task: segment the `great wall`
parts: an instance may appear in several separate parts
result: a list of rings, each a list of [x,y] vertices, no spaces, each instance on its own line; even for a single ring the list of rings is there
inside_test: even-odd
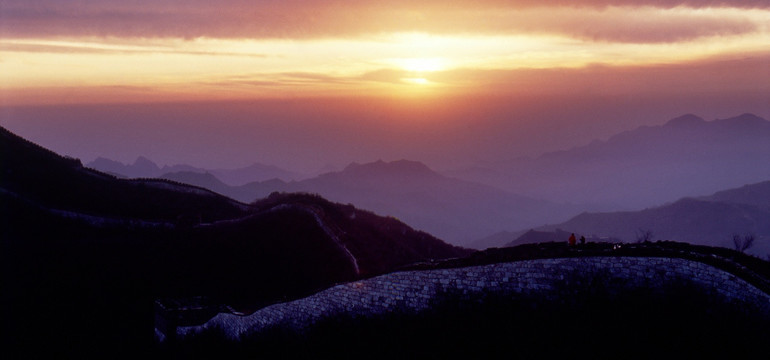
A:
[[[587,257],[555,258],[515,261],[476,266],[442,269],[401,271],[335,286],[305,298],[294,301],[272,305],[245,316],[221,312],[202,325],[177,327],[173,336],[182,339],[214,328],[233,341],[246,335],[277,327],[284,327],[299,331],[311,324],[327,318],[341,315],[356,316],[370,316],[395,311],[416,313],[429,308],[441,295],[450,293],[461,298],[471,299],[490,294],[514,297],[535,296],[553,301],[565,296],[564,289],[575,289],[588,286],[584,281],[591,280],[594,287],[599,281],[605,289],[618,290],[639,287],[653,288],[683,282],[700,286],[722,296],[730,302],[766,314],[770,314],[770,295],[735,275],[702,262],[672,257],[646,257],[593,256]]]

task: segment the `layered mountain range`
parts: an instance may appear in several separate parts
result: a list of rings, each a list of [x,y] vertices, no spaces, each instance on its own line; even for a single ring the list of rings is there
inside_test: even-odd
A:
[[[397,217],[409,224],[454,244],[468,246],[471,240],[505,229],[517,229],[565,220],[580,212],[580,207],[561,205],[514,194],[489,186],[444,176],[432,170],[423,163],[405,160],[387,162],[379,161],[363,164],[352,163],[341,171],[326,173],[310,179],[288,182],[276,179],[237,186],[230,186],[221,181],[213,174],[186,171],[164,174],[161,178],[203,187],[245,202],[268,196],[272,192],[301,192],[316,193],[336,202],[349,203],[374,211],[379,214]]]
[[[248,205],[202,188],[160,179],[124,179],[83,167],[78,159],[62,157],[0,128],[0,262],[5,284],[0,296],[3,306],[3,333],[12,337],[6,340],[21,347],[34,345],[38,339],[46,339],[46,347],[103,346],[110,350],[150,342],[146,330],[152,328],[152,301],[157,298],[204,296],[244,311],[288,298],[308,294],[336,283],[387,272],[410,263],[462,256],[471,251],[446,244],[426,233],[415,230],[394,218],[385,218],[349,205],[336,204],[313,194],[277,194]]]
[[[137,348],[137,344],[149,345],[153,299],[205,296],[243,312],[311,293],[334,284],[388,272],[416,262],[467,256],[472,251],[448,244],[397,219],[460,243],[505,229],[519,232],[500,232],[484,241],[492,244],[508,236],[524,234],[515,243],[558,241],[572,231],[593,241],[635,241],[640,231],[649,231],[651,240],[674,240],[729,247],[732,235],[756,235],[756,242],[749,252],[763,256],[770,252],[770,175],[766,176],[766,144],[759,144],[768,122],[747,114],[733,119],[708,122],[691,115],[675,119],[661,127],[641,128],[586,147],[542,156],[540,171],[526,176],[541,177],[540,187],[553,186],[553,194],[581,193],[567,200],[593,196],[595,205],[629,185],[627,198],[619,197],[626,205],[641,194],[668,199],[644,210],[616,212],[578,212],[586,206],[566,206],[443,175],[421,163],[407,160],[348,165],[345,169],[298,181],[276,179],[228,184],[214,171],[183,166],[161,168],[145,158],[128,167],[147,173],[121,174],[119,164],[102,159],[88,165],[112,166],[107,173],[84,166],[77,159],[62,157],[0,128],[0,265],[5,278],[0,300],[4,305],[2,329],[9,343],[32,349],[42,338],[50,348]],[[566,166],[570,161],[594,164],[597,171],[615,164],[623,175],[604,174],[594,183],[573,184],[571,176],[559,179],[553,166]],[[664,185],[631,176],[660,170],[659,181],[672,181],[672,191],[659,194]],[[721,187],[708,196],[685,196],[732,180],[752,184]],[[692,177],[709,171],[714,175],[699,183]],[[693,183],[686,189],[677,181],[681,178]],[[715,147],[706,148],[708,133]],[[614,148],[619,154],[600,154]],[[723,175],[735,171],[735,179]]]
[[[228,171],[199,169],[183,165],[160,168],[142,157],[131,168],[153,168],[158,177],[205,188],[244,202],[250,202],[276,192],[306,192],[319,194],[334,201],[351,204],[372,210],[379,214],[393,216],[455,244],[479,248],[504,244],[527,229],[562,222],[585,211],[632,211],[770,179],[770,122],[749,113],[728,119],[708,121],[694,115],[685,115],[671,120],[660,126],[645,126],[613,136],[605,141],[596,140],[586,146],[545,154],[535,159],[520,159],[512,162],[491,164],[461,171],[445,172],[455,177],[443,175],[418,162],[406,160],[360,164],[354,163],[341,170],[297,181],[274,172],[275,177],[236,185],[221,178]],[[724,245],[723,229],[707,238],[697,235],[699,243]],[[102,171],[119,171],[118,166],[104,167],[105,159],[88,164]],[[602,232],[598,232],[624,239],[629,238],[628,231]],[[655,228],[664,226],[646,221],[633,227]],[[675,235],[676,240],[694,241],[693,236]],[[658,236],[675,236],[670,231],[660,231]],[[691,205],[680,204],[679,210],[687,211]],[[748,231],[745,226],[734,224],[736,228]],[[694,233],[684,227],[682,232]]]
[[[770,122],[752,114],[745,114],[731,118],[708,121],[689,113],[671,120],[660,126],[645,126],[615,135],[604,141],[596,140],[584,146],[544,154],[536,158],[525,158],[507,162],[489,163],[468,169],[450,172],[453,176],[494,186],[519,194],[559,202],[582,204],[595,211],[633,210],[658,205],[684,197],[702,195],[770,179]]]
[[[770,180],[733,189],[721,191],[709,196],[686,198],[664,205],[638,211],[583,213],[563,223],[539,227],[538,230],[565,233],[572,232],[599,239],[615,238],[627,242],[637,241],[643,233],[649,232],[653,240],[670,240],[702,245],[717,246],[732,248],[734,234],[742,237],[753,235],[755,239],[753,246],[746,251],[763,257],[770,256]],[[506,245],[511,246],[534,241],[518,239]],[[561,236],[561,241],[566,241],[566,237]]]
[[[273,179],[298,180],[306,177],[300,174],[271,165],[256,163],[245,167],[232,169],[206,169],[184,164],[179,164],[170,166],[166,165],[161,167],[151,160],[141,155],[131,164],[126,164],[106,158],[100,157],[86,164],[85,166],[120,177],[133,178],[155,178],[170,173],[182,172],[201,173],[210,173],[233,187],[256,181],[261,181]]]
[[[566,206],[517,195],[489,186],[448,177],[435,172],[426,165],[416,161],[402,160],[389,162],[379,161],[364,164],[352,163],[340,171],[326,173],[301,181],[286,181],[276,178],[263,181],[254,181],[235,187],[219,179],[216,172],[199,169],[192,169],[169,172],[158,176],[159,178],[201,187],[246,203],[266,197],[273,192],[304,192],[318,194],[333,201],[351,204],[374,211],[379,214],[397,217],[417,228],[426,231],[454,244],[468,246],[471,240],[505,229],[516,229],[565,220],[570,216],[577,214],[581,208],[574,206]],[[100,160],[88,164],[104,171],[119,170],[118,165],[110,168],[103,167],[107,160]],[[120,165],[133,168],[138,164],[149,162],[146,158],[138,158],[134,165]],[[168,170],[185,169],[185,164],[162,168]]]

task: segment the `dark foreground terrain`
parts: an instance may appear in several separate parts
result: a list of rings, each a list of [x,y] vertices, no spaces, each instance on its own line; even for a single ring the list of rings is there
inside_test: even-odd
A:
[[[190,358],[319,357],[323,355],[366,358],[488,356],[536,358],[579,353],[604,357],[642,357],[705,354],[768,358],[769,320],[750,309],[732,304],[712,291],[685,282],[660,288],[614,294],[596,286],[565,290],[571,297],[558,299],[482,297],[476,301],[458,301],[456,295],[447,292],[431,311],[417,315],[395,312],[376,318],[336,318],[318,322],[302,334],[278,328],[239,343],[224,342],[215,330],[179,343],[155,344],[153,331],[155,299],[203,296],[246,313],[272,303],[298,298],[333,285],[405,268],[455,267],[520,259],[587,255],[615,245],[589,244],[581,248],[568,248],[563,244],[540,244],[474,253],[449,245],[396,220],[306,194],[275,194],[251,204],[243,204],[206,190],[167,181],[118,179],[83,167],[77,159],[67,159],[0,129],[0,253],[2,337],[1,358],[78,357]],[[711,261],[766,291],[767,262],[723,249],[701,252],[674,246],[632,248],[621,256],[693,256],[701,261]]]
[[[449,293],[446,299],[430,312],[421,315],[391,314],[382,317],[365,319],[347,318],[332,319],[316,324],[303,334],[277,329],[239,343],[226,342],[215,332],[200,335],[181,344],[160,349],[161,353],[173,354],[182,358],[253,358],[263,356],[274,358],[287,357],[310,358],[325,356],[351,358],[453,358],[459,356],[470,358],[549,358],[553,356],[588,356],[592,358],[665,358],[671,356],[691,357],[701,355],[735,358],[767,358],[768,319],[758,317],[723,302],[705,289],[693,288],[683,284],[666,290],[664,295],[643,291],[612,296],[592,289],[585,289],[584,297],[571,304],[545,303],[537,299],[486,298],[481,302],[455,302]]]
[[[0,128],[0,254],[2,335],[0,358],[24,358],[39,355],[72,355],[110,357],[120,354],[142,357],[154,354],[154,300],[205,296],[216,302],[246,313],[271,303],[303,296],[335,284],[385,272],[414,262],[468,255],[470,251],[447,244],[426,233],[416,231],[400,221],[307,194],[275,194],[251,204],[243,204],[207,190],[168,181],[140,179],[121,179],[83,167],[78,160],[62,157]]]
[[[683,278],[654,288],[627,288],[621,291],[607,285],[612,279],[612,274],[595,272],[568,274],[570,278],[557,286],[555,300],[536,295],[514,297],[495,294],[481,294],[470,299],[465,294],[443,293],[431,310],[417,314],[398,310],[382,315],[366,317],[344,316],[322,320],[302,330],[277,327],[247,337],[238,342],[226,340],[219,329],[214,328],[177,343],[165,344],[160,347],[161,352],[188,358],[205,358],[223,355],[233,358],[278,357],[286,356],[304,358],[324,355],[347,358],[454,358],[458,356],[473,358],[548,358],[556,356],[587,356],[591,358],[668,358],[673,355],[688,358],[698,356],[740,358],[766,358],[770,353],[766,339],[770,338],[770,314],[754,306],[735,302],[714,290]],[[607,256],[644,256],[695,259],[737,274],[763,289],[770,272],[770,263],[732,250],[667,242],[623,245],[596,243],[573,247],[555,243],[533,244],[504,249],[493,249],[463,258],[408,267],[412,269],[452,268],[508,261],[556,257]]]

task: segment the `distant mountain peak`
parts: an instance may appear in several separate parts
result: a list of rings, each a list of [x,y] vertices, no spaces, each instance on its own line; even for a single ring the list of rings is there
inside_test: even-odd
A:
[[[744,113],[740,115],[734,118],[734,119],[741,120],[757,120],[766,121],[766,120],[754,114],[750,113]]]
[[[182,171],[176,171],[174,172],[169,172],[171,173],[164,174],[162,178],[164,178],[167,176],[194,176],[202,179],[219,181],[216,177],[216,176],[208,172],[204,172]]]
[[[143,156],[139,156],[131,166],[132,170],[131,169],[132,174],[128,174],[134,177],[154,177],[158,175],[161,171],[157,164],[147,158]]]
[[[362,165],[357,162],[352,162],[346,166],[342,171],[342,172],[346,172],[353,171],[358,168],[362,166]]]
[[[354,162],[348,165],[342,172],[345,173],[389,174],[389,173],[401,175],[414,175],[437,174],[423,163],[418,161],[413,161],[404,159],[390,162],[386,162],[380,159],[374,162],[362,164]]]
[[[114,163],[118,163],[120,162],[110,159],[100,156],[99,156],[92,161],[93,162],[105,162]]]
[[[670,120],[664,126],[673,127],[688,127],[700,125],[707,123],[704,119],[696,115],[692,114],[687,114],[680,116]]]
[[[422,171],[433,172],[428,166],[421,162],[402,159],[388,163],[392,167],[400,169],[406,169],[411,170]]]
[[[745,113],[738,116],[722,120],[720,121],[743,126],[766,125],[768,121],[754,114],[749,113]]]
[[[134,161],[133,165],[136,166],[140,166],[153,167],[158,168],[157,164],[152,161],[144,156],[140,156]]]
[[[122,163],[114,160],[103,157],[100,156],[95,159],[86,165],[93,168],[95,168],[101,166],[117,166],[122,167],[126,165]]]

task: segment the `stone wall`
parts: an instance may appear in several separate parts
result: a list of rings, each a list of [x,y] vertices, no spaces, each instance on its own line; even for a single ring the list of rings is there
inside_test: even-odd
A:
[[[766,314],[770,314],[770,296],[736,276],[703,263],[675,258],[611,257],[586,257],[531,260],[452,269],[397,272],[364,280],[338,285],[303,299],[266,307],[248,316],[220,313],[202,326],[180,327],[177,332],[180,338],[211,328],[219,328],[229,339],[237,339],[246,334],[277,326],[288,327],[299,330],[324,318],[344,314],[352,316],[370,316],[393,311],[418,312],[427,308],[442,294],[448,293],[470,299],[485,294],[500,294],[512,297],[534,295],[547,299],[555,300],[564,295],[564,289],[585,287],[587,281],[601,281],[605,288],[659,287],[687,280],[723,295],[731,301],[750,305]]]

